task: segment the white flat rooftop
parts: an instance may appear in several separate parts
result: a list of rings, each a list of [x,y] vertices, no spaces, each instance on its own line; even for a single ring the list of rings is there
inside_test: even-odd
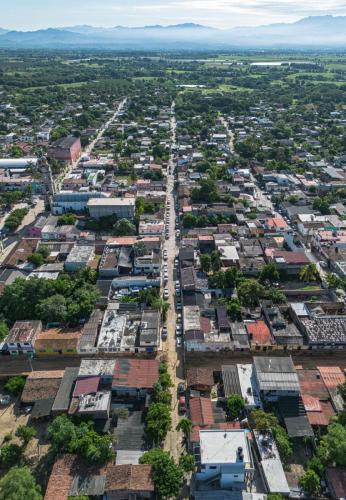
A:
[[[248,441],[246,436],[247,431],[243,429],[234,429],[230,430],[200,430],[200,439],[201,461],[202,464],[233,464],[237,463],[237,453],[240,446],[243,450],[243,461],[245,465],[251,463]]]
[[[135,199],[134,197],[130,197],[128,198],[92,198],[88,201],[88,205],[91,206],[123,206],[121,205],[134,206],[135,204]]]

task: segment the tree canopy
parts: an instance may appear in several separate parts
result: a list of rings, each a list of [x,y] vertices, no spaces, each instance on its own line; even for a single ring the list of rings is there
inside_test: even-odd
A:
[[[107,463],[113,457],[112,444],[112,438],[108,435],[101,435],[94,431],[92,422],[83,422],[78,425],[75,424],[64,414],[55,418],[48,428],[48,434],[55,452],[64,452],[75,453],[83,457],[86,462],[90,464],[95,464],[99,465]]]
[[[0,481],[0,500],[42,500],[42,497],[40,489],[35,480],[28,467],[12,467]]]
[[[161,450],[163,449],[155,448],[143,454],[139,461],[142,464],[150,464],[152,467],[152,475],[156,494],[158,499],[178,498],[183,478],[183,472],[182,468],[178,466],[168,452]]]

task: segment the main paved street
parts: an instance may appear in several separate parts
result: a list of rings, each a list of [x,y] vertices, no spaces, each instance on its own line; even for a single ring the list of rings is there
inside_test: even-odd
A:
[[[169,239],[165,241],[165,247],[167,250],[168,258],[167,262],[168,266],[168,283],[166,287],[169,291],[169,302],[170,306],[167,319],[168,336],[167,340],[163,343],[163,347],[169,370],[174,386],[172,389],[172,429],[168,434],[165,444],[165,449],[170,451],[173,457],[177,460],[180,454],[181,448],[182,435],[176,431],[176,426],[179,420],[178,409],[177,388],[177,384],[184,381],[183,349],[176,349],[175,331],[176,325],[175,294],[174,260],[177,254],[178,249],[175,237],[175,220],[176,214],[175,210],[174,189],[174,172],[175,168],[174,159],[174,149],[172,149],[167,174],[167,213],[169,213]],[[171,129],[172,136],[171,145],[175,146],[175,133],[176,125],[174,113],[174,102],[172,106]]]

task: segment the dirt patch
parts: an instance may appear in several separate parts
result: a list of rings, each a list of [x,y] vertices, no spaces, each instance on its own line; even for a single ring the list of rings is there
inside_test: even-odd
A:
[[[2,406],[0,414],[0,443],[3,443],[5,435],[12,434],[14,442],[16,442],[15,433],[17,428],[22,425],[27,425],[29,416],[24,414],[20,413],[19,403],[15,402],[4,408]]]

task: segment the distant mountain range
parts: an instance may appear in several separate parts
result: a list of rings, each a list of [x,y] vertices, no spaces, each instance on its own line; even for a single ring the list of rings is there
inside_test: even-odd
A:
[[[0,48],[103,48],[125,50],[197,50],[207,50],[241,48],[346,48],[346,16],[331,16],[315,16],[304,18],[294,23],[273,24],[254,27],[240,27],[222,30],[192,23],[164,26],[159,25],[129,28],[121,26],[110,28],[95,27],[86,25],[44,29],[33,31],[12,31],[0,28]]]

